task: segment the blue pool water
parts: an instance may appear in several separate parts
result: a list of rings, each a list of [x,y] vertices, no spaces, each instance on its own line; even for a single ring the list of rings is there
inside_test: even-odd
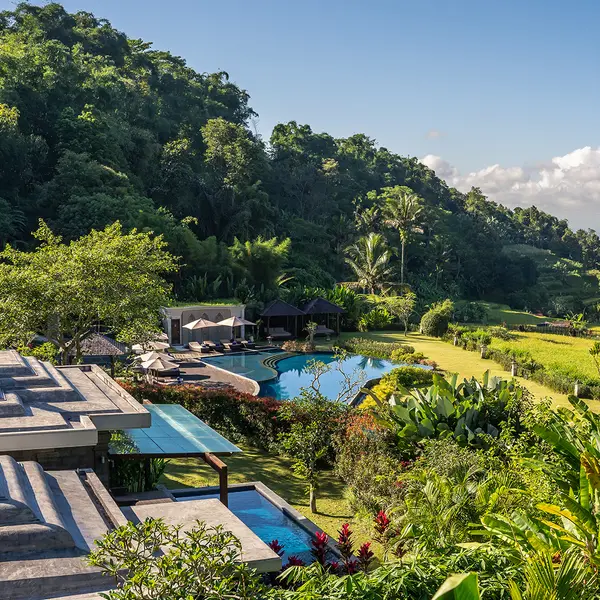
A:
[[[284,399],[294,398],[299,395],[301,388],[310,386],[314,378],[307,370],[309,363],[314,360],[330,364],[337,360],[333,354],[313,353],[315,354],[301,354],[288,357],[276,363],[276,368],[279,373],[278,379],[261,383],[260,395]],[[366,357],[358,355],[349,355],[344,362],[343,369],[347,375],[353,375],[353,380],[362,377],[363,382],[380,377],[399,365],[387,360]],[[320,377],[320,391],[327,398],[335,400],[342,386],[344,378],[340,372],[331,370]]]
[[[311,535],[259,493],[253,490],[229,491],[229,509],[264,542],[268,544],[276,538],[284,548],[283,563],[285,564],[289,556],[297,556],[307,563],[313,562],[310,551],[311,545]],[[218,498],[219,494],[209,494],[205,495],[178,496],[178,501]]]
[[[262,366],[262,360],[274,354],[281,353],[281,350],[267,350],[259,352],[241,352],[228,354],[221,356],[206,358],[201,359],[206,363],[252,379],[258,382],[264,381],[274,377],[273,369]]]

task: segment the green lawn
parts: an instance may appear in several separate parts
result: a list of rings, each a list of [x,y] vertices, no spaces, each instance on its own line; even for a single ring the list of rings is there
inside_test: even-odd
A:
[[[499,324],[506,323],[509,325],[534,325],[542,322],[556,320],[545,316],[538,316],[527,312],[510,309],[511,308],[507,305],[488,303],[488,320],[490,324]]]
[[[357,334],[342,334],[342,338],[355,337],[359,336],[386,342],[397,342],[406,343],[414,347],[416,351],[421,352],[431,359],[437,362],[439,368],[448,373],[458,373],[461,378],[469,378],[473,376],[480,378],[487,369],[493,375],[509,378],[510,374],[492,361],[481,359],[478,353],[464,350],[436,338],[427,337],[417,333],[411,333],[406,337],[400,332],[383,331]],[[517,380],[533,394],[536,399],[551,398],[555,405],[568,405],[567,396],[554,391],[533,381],[517,378]],[[589,403],[597,404],[600,409],[600,403]]]
[[[224,459],[228,466],[230,483],[239,483],[260,481],[273,490],[332,537],[337,537],[336,533],[343,523],[350,522],[358,544],[373,538],[369,525],[354,518],[353,512],[344,498],[344,485],[331,471],[323,474],[321,488],[318,493],[317,514],[311,514],[308,505],[308,499],[303,482],[293,473],[290,462],[286,459],[248,446],[239,445],[244,452]],[[214,485],[218,485],[218,475],[200,459],[171,459],[160,482],[170,489]],[[381,549],[374,544],[374,552],[379,553]]]

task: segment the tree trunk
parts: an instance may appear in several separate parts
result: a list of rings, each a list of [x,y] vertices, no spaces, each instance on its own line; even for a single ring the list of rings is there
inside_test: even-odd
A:
[[[401,243],[401,284],[403,287],[404,283],[404,273],[405,253],[405,240],[403,239]]]
[[[314,485],[310,484],[309,497],[309,504],[311,513],[317,513],[316,496],[316,491]]]

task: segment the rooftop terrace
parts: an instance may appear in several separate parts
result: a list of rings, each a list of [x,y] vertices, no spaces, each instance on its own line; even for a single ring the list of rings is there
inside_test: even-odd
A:
[[[0,351],[0,452],[95,445],[98,440],[98,432],[127,428],[150,427],[151,419],[147,410],[117,384],[97,365],[55,366],[32,357],[24,357],[14,351]]]

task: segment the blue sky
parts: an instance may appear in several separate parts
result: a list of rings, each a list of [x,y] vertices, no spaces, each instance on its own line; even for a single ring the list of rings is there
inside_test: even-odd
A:
[[[267,139],[274,124],[292,119],[340,137],[363,131],[391,150],[406,155],[443,157],[440,164],[428,161],[460,186],[471,171],[484,173],[474,181],[486,187],[487,167],[498,164],[504,168],[519,167],[526,178],[540,179],[539,165],[587,146],[600,146],[600,106],[599,49],[600,2],[596,0],[362,0],[169,0],[64,0],[68,10],[87,10],[107,19],[128,35],[153,41],[155,47],[185,57],[189,64],[200,71],[226,70],[235,82],[250,92],[252,106],[259,114],[258,129]],[[13,3],[0,0],[0,7],[9,8]]]

